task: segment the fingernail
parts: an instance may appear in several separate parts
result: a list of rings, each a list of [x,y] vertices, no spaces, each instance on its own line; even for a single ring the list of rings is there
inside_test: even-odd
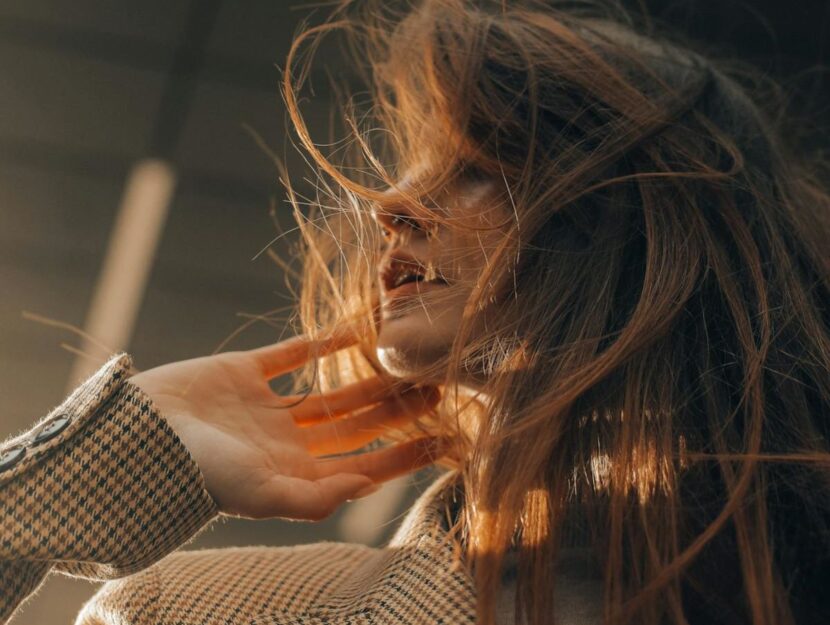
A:
[[[354,493],[352,497],[356,499],[364,497],[373,493],[379,490],[381,486],[380,484],[371,484]]]

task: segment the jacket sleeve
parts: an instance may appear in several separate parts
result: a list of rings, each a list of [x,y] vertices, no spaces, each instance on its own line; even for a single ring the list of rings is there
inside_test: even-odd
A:
[[[147,567],[191,538],[219,512],[205,486],[202,474],[186,448],[152,404],[150,398],[128,380],[132,362],[126,353],[112,358],[37,425],[29,431],[0,445],[0,624],[7,622],[23,600],[36,590],[50,569],[96,580],[119,578]]]

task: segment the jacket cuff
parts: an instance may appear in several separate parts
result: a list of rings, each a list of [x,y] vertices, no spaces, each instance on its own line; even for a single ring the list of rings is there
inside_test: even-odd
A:
[[[128,381],[133,361],[127,354],[117,354],[32,430],[0,446],[0,560],[50,562],[60,569],[73,574],[98,579],[119,577],[147,567],[188,540],[219,513],[215,503],[205,488],[202,473],[179,438],[140,388]]]

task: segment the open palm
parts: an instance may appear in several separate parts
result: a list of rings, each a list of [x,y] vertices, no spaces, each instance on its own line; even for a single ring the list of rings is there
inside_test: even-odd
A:
[[[315,342],[299,337],[257,349],[224,353],[171,363],[136,374],[129,381],[145,391],[195,459],[205,478],[207,488],[224,513],[252,518],[275,517],[317,520],[327,516],[346,500],[370,493],[377,484],[434,462],[435,439],[426,437],[363,453],[334,456],[359,449],[391,427],[401,427],[434,405],[439,397],[434,389],[413,389],[399,393],[390,379],[375,378],[350,385],[325,394],[312,394],[306,397],[280,396],[269,387],[269,380],[299,367],[310,358],[347,346],[353,340],[339,336]]]

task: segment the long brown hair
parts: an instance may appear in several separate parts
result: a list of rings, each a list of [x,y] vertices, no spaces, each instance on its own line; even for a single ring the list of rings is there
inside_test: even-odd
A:
[[[345,3],[328,22],[298,36],[285,69],[284,93],[296,132],[320,174],[315,211],[297,215],[305,235],[302,314],[306,332],[356,317],[374,318],[379,235],[367,213],[404,172],[421,165],[420,192],[400,198],[430,216],[430,206],[419,201],[465,172],[499,181],[514,212],[467,305],[470,316],[504,284],[511,285],[501,316],[483,337],[462,326],[446,363],[445,397],[456,397],[461,370],[487,370],[487,397],[474,438],[457,425],[458,402],[446,401],[439,424],[458,444],[453,454],[464,478],[464,507],[457,521],[478,587],[479,622],[490,625],[505,552],[518,549],[519,575],[517,614],[536,624],[553,622],[557,554],[574,530],[593,541],[604,580],[607,623],[750,623],[757,625],[817,622],[830,616],[826,574],[830,573],[830,454],[830,329],[830,201],[817,162],[795,152],[772,119],[722,67],[698,53],[640,33],[627,15],[585,3],[424,0],[397,12],[398,3]],[[309,67],[300,62],[306,44],[331,31],[346,32],[370,86],[369,106],[354,97],[342,106],[357,161],[341,158],[343,143],[323,149],[310,134],[297,103]],[[348,356],[322,364],[327,383],[376,368],[372,324],[362,346]]]

